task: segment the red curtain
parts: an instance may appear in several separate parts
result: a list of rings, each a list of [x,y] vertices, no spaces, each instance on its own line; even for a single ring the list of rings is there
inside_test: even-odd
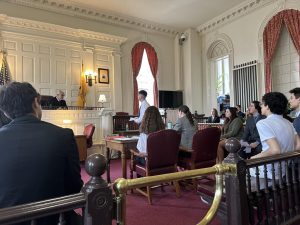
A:
[[[132,66],[133,76],[134,96],[133,112],[135,116],[136,115],[138,114],[139,105],[138,98],[138,88],[137,79],[136,79],[139,73],[142,61],[142,58],[144,50],[146,50],[147,55],[151,71],[153,75],[154,79],[154,104],[157,108],[158,104],[158,93],[157,80],[158,60],[157,55],[155,50],[149,43],[143,42],[138,42],[133,48],[131,53],[132,55]]]
[[[158,95],[157,78],[158,64],[158,60],[157,55],[155,50],[152,46],[148,44],[146,47],[146,51],[150,67],[154,80],[153,88],[154,96],[154,106],[158,107]]]
[[[283,22],[288,30],[294,45],[299,55],[300,55],[300,11],[292,9],[287,9],[289,10],[284,10],[280,12],[271,19],[267,25],[263,33],[264,49],[265,72],[266,78],[266,92],[270,92],[272,88],[271,71],[271,63],[280,34],[281,29]]]
[[[133,114],[136,115],[138,114],[139,104],[137,96],[138,96],[138,88],[137,79],[136,79],[139,73],[141,65],[143,53],[144,49],[145,49],[144,42],[139,42],[141,43],[137,43],[133,48],[131,53],[132,57],[132,63],[133,81],[134,95]]]
[[[285,24],[289,32],[294,45],[297,51],[299,56],[300,56],[300,11],[291,9],[289,10],[285,10],[284,19]],[[299,63],[299,69],[300,67],[300,61]]]
[[[271,61],[273,56],[275,52],[276,46],[279,38],[282,25],[283,21],[283,14],[284,13],[280,12],[270,20],[264,30],[263,35],[264,54],[264,58],[266,82],[265,90],[267,93],[271,91],[272,87],[271,72]]]

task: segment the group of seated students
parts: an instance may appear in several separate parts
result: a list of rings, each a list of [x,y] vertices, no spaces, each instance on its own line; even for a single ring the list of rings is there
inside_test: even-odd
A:
[[[225,148],[226,141],[230,138],[234,138],[239,139],[242,147],[238,154],[244,159],[262,157],[300,149],[300,139],[298,135],[300,131],[300,119],[297,117],[294,122],[294,126],[284,115],[287,109],[288,101],[284,94],[277,92],[271,92],[265,94],[262,99],[262,104],[258,101],[252,101],[249,105],[247,119],[241,110],[241,106],[227,108],[225,112],[225,118],[217,151],[216,163],[222,163],[224,157],[228,154]],[[165,129],[163,122],[158,109],[154,106],[150,106],[145,110],[145,114],[141,122],[140,128],[141,134],[137,145],[137,149],[141,155],[140,163],[145,163],[144,157],[146,153],[147,137],[150,133],[160,130]],[[173,129],[181,133],[181,146],[187,148],[191,148],[193,137],[197,129],[196,124],[188,107],[184,105],[178,108],[178,118]],[[300,102],[300,88],[296,88],[290,91],[291,95],[290,104],[295,110],[299,110]],[[215,123],[220,122],[217,111],[214,107],[211,112],[211,117],[207,119],[209,123]],[[295,129],[298,129],[298,134]],[[244,125],[244,120],[246,120]]]
[[[136,163],[141,165],[145,165],[145,158],[147,151],[147,138],[149,134],[158,131],[165,129],[165,125],[163,121],[162,117],[158,109],[154,106],[149,106],[145,111],[143,118],[140,125],[140,134],[139,139],[137,145],[137,150],[140,152],[136,158]],[[192,146],[193,135],[195,134],[196,130],[196,124],[188,107],[184,105],[178,109],[178,118],[176,123],[173,129],[181,133],[181,141],[180,146],[187,148],[191,148]]]

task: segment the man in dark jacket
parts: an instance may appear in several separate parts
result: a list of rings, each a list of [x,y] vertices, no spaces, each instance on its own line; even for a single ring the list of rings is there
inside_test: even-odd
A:
[[[248,117],[246,123],[243,136],[241,140],[242,147],[239,153],[240,156],[245,159],[255,155],[261,152],[262,148],[260,138],[258,131],[256,127],[256,123],[260,120],[265,118],[265,117],[261,115],[261,111],[260,102],[258,101],[252,101],[249,106],[248,109],[251,116]]]
[[[81,178],[78,152],[72,129],[65,129],[46,122],[41,121],[42,112],[40,102],[40,96],[32,86],[28,83],[13,82],[0,89],[0,110],[4,111],[6,115],[13,119],[10,123],[0,128],[0,142],[1,146],[0,169],[0,208],[48,199],[70,194],[77,193],[81,190],[83,182]],[[55,222],[51,219],[57,219],[56,216],[52,216],[41,220],[36,224],[57,224],[57,220]]]
[[[5,116],[5,115],[0,109],[0,128],[5,125],[9,123],[11,120]]]
[[[289,92],[291,95],[289,101],[290,107],[294,110],[296,110],[296,117],[293,122],[294,127],[298,135],[300,136],[300,88],[298,87],[289,91]]]
[[[51,109],[67,109],[67,105],[65,100],[64,99],[65,94],[64,93],[63,91],[59,90],[59,91],[56,97],[54,97],[50,100],[49,105]]]

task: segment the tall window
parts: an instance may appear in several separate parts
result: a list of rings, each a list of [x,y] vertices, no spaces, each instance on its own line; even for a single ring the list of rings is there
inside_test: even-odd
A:
[[[216,83],[217,92],[218,96],[222,96],[229,95],[230,90],[229,75],[229,57],[227,56],[224,57],[216,59],[216,71],[217,85]]]
[[[150,105],[154,105],[154,99],[153,90],[154,80],[153,75],[151,71],[147,55],[146,50],[144,50],[143,53],[142,61],[140,70],[138,75],[136,79],[137,79],[138,86],[138,90],[145,90],[147,93],[147,101]]]

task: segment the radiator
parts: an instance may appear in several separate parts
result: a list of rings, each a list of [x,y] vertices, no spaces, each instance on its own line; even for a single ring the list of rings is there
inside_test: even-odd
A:
[[[251,101],[255,100],[259,100],[258,97],[257,73],[257,60],[249,62],[234,66],[233,71],[233,75],[234,95],[235,105],[241,105],[242,111],[246,111],[248,106]]]

